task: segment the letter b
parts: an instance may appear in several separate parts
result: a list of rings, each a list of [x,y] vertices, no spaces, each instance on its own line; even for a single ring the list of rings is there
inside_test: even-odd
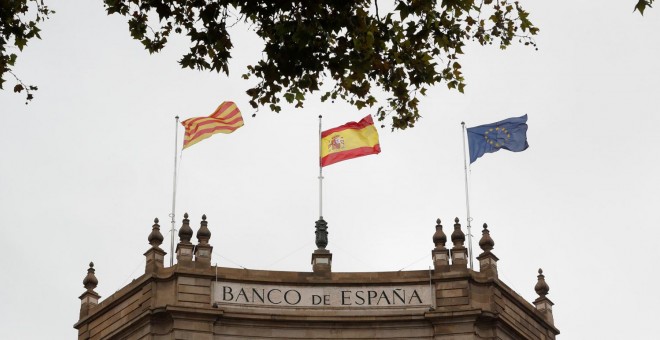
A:
[[[223,286],[223,301],[232,301],[233,299],[232,288],[227,286]]]

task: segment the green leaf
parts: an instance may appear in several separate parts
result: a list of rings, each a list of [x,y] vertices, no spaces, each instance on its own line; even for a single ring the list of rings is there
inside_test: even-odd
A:
[[[397,7],[394,9],[400,12],[399,13],[401,21],[403,21],[407,18],[410,13],[410,9],[407,5],[402,2],[399,2]]]
[[[635,7],[634,11],[636,10],[640,12],[641,15],[643,15],[646,8],[647,7],[652,7],[652,4],[654,0],[639,0]]]
[[[15,40],[15,44],[19,49],[21,52],[27,43],[27,39],[20,37],[16,37]]]

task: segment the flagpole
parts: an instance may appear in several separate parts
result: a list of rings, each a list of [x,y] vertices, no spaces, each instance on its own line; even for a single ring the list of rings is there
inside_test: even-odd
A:
[[[322,185],[323,181],[322,168],[321,162],[322,152],[322,144],[321,140],[322,128],[322,115],[319,115],[319,130],[318,134],[319,146],[319,178],[318,176],[319,182],[319,219],[322,219]]]
[[[463,152],[464,164],[465,186],[466,207],[467,215],[467,220],[468,242],[469,260],[469,264],[471,271],[473,268],[472,240],[471,227],[471,220],[469,200],[468,179],[468,168],[466,156],[466,147],[465,138],[466,132],[465,123],[461,121],[462,128]]]
[[[171,220],[171,236],[170,259],[170,267],[173,266],[174,253],[175,233],[175,214],[176,194],[177,172],[178,143],[178,134],[179,116],[175,116],[175,128],[174,159],[174,165],[173,186],[172,209],[170,214]]]

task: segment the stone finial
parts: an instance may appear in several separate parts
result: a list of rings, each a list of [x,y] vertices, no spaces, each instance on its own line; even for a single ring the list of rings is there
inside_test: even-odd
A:
[[[457,248],[461,248],[464,246],[465,238],[465,234],[462,232],[458,217],[455,218],[454,230],[451,235],[451,239],[454,246],[452,247]]]
[[[488,227],[486,223],[484,223],[483,226],[482,237],[479,242],[479,246],[485,253],[489,253],[494,247],[494,243],[495,244],[493,240],[490,236],[490,231],[489,233]]]
[[[449,270],[450,259],[449,255],[449,251],[446,247],[447,238],[446,234],[442,230],[441,220],[438,218],[436,221],[436,230],[433,236],[433,240],[435,247],[432,251],[432,256],[433,260],[434,268],[436,272],[445,272]]]
[[[456,217],[454,221],[454,230],[451,235],[451,238],[453,245],[450,252],[452,264],[450,265],[452,266],[451,270],[467,270],[468,258],[468,250],[464,246],[465,239],[465,235],[461,229],[458,217]]]
[[[98,303],[100,296],[93,290],[98,286],[98,281],[95,275],[95,271],[93,262],[90,262],[88,270],[86,275],[82,282],[86,290],[79,298],[81,300],[80,315],[80,319],[86,317],[89,313],[90,309],[94,308]]]
[[[441,220],[438,218],[436,221],[436,227],[435,225],[436,230],[433,236],[433,241],[435,245],[435,249],[442,250],[440,249],[445,249],[445,247],[447,239],[446,235],[443,231],[442,229]]]
[[[179,266],[183,267],[192,265],[193,255],[194,249],[195,247],[190,241],[193,235],[193,231],[189,224],[188,213],[185,213],[183,221],[178,233],[180,240],[176,248],[176,253],[178,265]]]
[[[186,244],[190,244],[191,242],[190,241],[193,235],[193,231],[189,224],[188,213],[185,213],[181,228],[179,230],[178,235],[180,239],[180,242]]]
[[[148,237],[149,244],[151,244],[153,248],[158,248],[162,243],[164,238],[160,231],[160,227],[158,223],[159,222],[158,218],[154,218],[154,225],[152,226],[152,230]]]
[[[484,273],[492,277],[498,277],[497,264],[498,258],[491,251],[494,247],[494,242],[490,235],[487,224],[484,222],[483,227],[482,236],[479,242],[479,246],[483,251],[477,258],[480,268],[480,272]]]
[[[200,223],[200,227],[197,233],[198,244],[195,246],[194,253],[194,260],[198,265],[202,265],[206,267],[210,267],[213,247],[209,244],[209,240],[211,236],[211,232],[208,228],[208,223],[206,220],[206,215],[204,214]]]
[[[320,249],[325,249],[328,243],[328,240],[327,223],[321,216],[320,218],[317,222],[316,220],[315,229],[316,227],[315,236],[316,234],[315,242],[319,250]]]
[[[549,287],[545,280],[542,269],[538,270],[539,275],[537,276],[538,280],[534,288],[536,292],[539,296],[533,303],[537,309],[552,326],[554,321],[552,309],[554,304],[546,295],[547,295],[549,291]]]
[[[164,267],[163,261],[164,257],[167,253],[159,247],[162,243],[164,238],[160,231],[160,227],[158,223],[159,222],[158,218],[155,218],[151,233],[149,234],[148,239],[149,243],[151,246],[144,254],[146,258],[145,273],[151,273],[156,272]]]
[[[537,276],[538,280],[537,283],[534,288],[536,292],[541,298],[545,298],[549,291],[549,287],[544,278],[543,271],[540,267],[538,271],[539,275]]]
[[[208,223],[206,220],[206,216],[205,213],[202,217],[202,220],[200,224],[200,228],[197,232],[197,237],[199,244],[202,244],[207,245],[209,242],[211,236],[211,232],[208,228]]]
[[[98,280],[95,275],[94,263],[90,261],[89,265],[89,269],[87,270],[87,274],[83,280],[82,282],[87,291],[92,291],[96,288],[98,284]]]

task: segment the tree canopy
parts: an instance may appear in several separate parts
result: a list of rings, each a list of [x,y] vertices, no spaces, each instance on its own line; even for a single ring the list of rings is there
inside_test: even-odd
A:
[[[466,44],[495,45],[503,49],[514,43],[535,46],[533,37],[539,32],[518,0],[393,0],[386,3],[387,10],[380,9],[378,0],[263,1],[259,0],[103,0],[108,14],[126,16],[130,35],[141,42],[150,53],[162,51],[172,34],[184,34],[190,41],[189,51],[178,61],[183,68],[206,70],[229,74],[229,63],[233,46],[230,31],[231,26],[243,21],[265,44],[261,59],[248,66],[242,78],[256,80],[257,85],[246,90],[253,108],[265,106],[276,112],[280,112],[282,100],[302,108],[307,95],[318,92],[322,101],[339,99],[347,101],[358,109],[375,108],[377,117],[381,122],[389,118],[392,129],[405,129],[413,126],[420,117],[418,108],[419,98],[431,87],[443,83],[449,88],[463,92],[466,85],[459,61]],[[31,100],[36,86],[24,84],[12,71],[18,55],[11,48],[21,51],[31,38],[40,38],[38,24],[54,13],[40,0],[0,0],[0,89],[10,74],[15,80],[14,92],[26,91],[26,100]],[[634,10],[643,13],[655,0],[639,0]]]
[[[19,93],[25,91],[26,95],[26,103],[33,98],[32,91],[38,90],[37,86],[31,85],[27,85],[14,73],[12,69],[17,59],[17,54],[10,50],[8,47],[22,51],[29,41],[34,38],[40,38],[38,24],[42,21],[48,18],[49,15],[54,13],[44,4],[43,0],[0,0],[0,90],[4,89],[3,86],[8,75],[13,77],[15,81],[13,91]]]
[[[266,106],[278,113],[282,100],[302,108],[307,95],[320,90],[321,101],[343,99],[357,108],[376,107],[377,118],[382,121],[390,116],[392,129],[411,128],[419,118],[418,97],[425,94],[428,88],[442,82],[450,88],[463,92],[465,83],[458,60],[467,42],[474,41],[482,45],[495,44],[504,49],[515,41],[533,45],[532,37],[539,31],[532,23],[518,1],[505,0],[476,2],[472,0],[396,0],[391,11],[381,12],[377,1],[366,0],[348,1],[336,0],[304,1],[224,1],[104,0],[108,13],[127,16],[131,37],[141,41],[150,53],[162,50],[172,32],[185,34],[190,40],[190,49],[179,62],[183,67],[227,73],[233,45],[227,28],[237,22],[245,22],[265,43],[262,59],[247,67],[244,79],[256,79],[257,85],[247,90],[252,107]],[[387,94],[383,103],[376,98],[376,91]]]

